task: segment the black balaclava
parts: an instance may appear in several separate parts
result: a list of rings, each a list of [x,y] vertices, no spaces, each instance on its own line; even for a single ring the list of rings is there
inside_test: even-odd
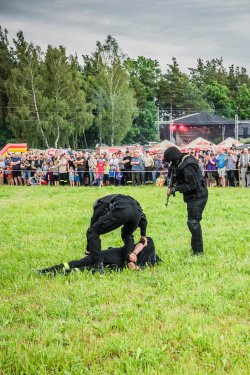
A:
[[[182,154],[177,147],[172,146],[165,150],[164,154],[164,158],[165,162],[173,162],[171,163],[175,164],[175,161],[179,161],[179,160],[182,156]]]

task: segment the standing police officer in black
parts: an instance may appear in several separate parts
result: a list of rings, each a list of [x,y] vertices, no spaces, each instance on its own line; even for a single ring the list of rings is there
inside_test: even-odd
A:
[[[183,194],[184,201],[187,203],[188,219],[187,224],[191,234],[191,247],[194,255],[203,255],[203,245],[202,232],[200,222],[202,219],[202,214],[208,199],[208,191],[203,177],[195,156],[182,154],[176,147],[169,147],[164,153],[165,162],[171,162],[175,177],[175,186],[170,186],[168,190],[168,196],[178,191]]]
[[[90,255],[94,266],[94,270],[100,273],[104,273],[103,259],[101,247],[100,235],[107,233],[122,226],[121,233],[124,244],[124,261],[128,260],[128,255],[134,250],[134,244],[133,233],[139,226],[141,231],[141,240],[146,246],[147,244],[146,232],[147,224],[146,217],[139,203],[134,199],[132,197],[120,194],[114,194],[105,196],[97,200],[94,204],[93,208],[94,210],[89,229],[87,231],[87,251]]]

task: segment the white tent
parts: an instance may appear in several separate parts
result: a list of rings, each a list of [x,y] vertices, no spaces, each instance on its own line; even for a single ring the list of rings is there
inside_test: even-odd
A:
[[[168,148],[173,146],[179,149],[181,149],[173,143],[167,140],[165,140],[155,145],[149,149],[150,152],[155,153],[160,151],[164,151]]]
[[[191,142],[189,144],[185,145],[185,149],[187,149],[192,148],[190,149],[199,148],[201,150],[208,150],[209,148],[213,148],[215,145],[211,142],[203,138],[199,137],[197,138]]]
[[[223,141],[219,143],[216,147],[217,148],[231,148],[232,146],[233,145],[237,146],[235,147],[242,145],[242,143],[235,139],[230,137],[227,138]]]

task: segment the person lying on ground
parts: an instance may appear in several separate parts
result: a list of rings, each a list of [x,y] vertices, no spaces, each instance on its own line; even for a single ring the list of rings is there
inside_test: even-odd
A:
[[[129,254],[128,263],[124,259],[124,246],[119,248],[109,248],[102,252],[103,258],[103,263],[105,268],[112,270],[121,270],[126,267],[132,270],[138,270],[146,266],[153,266],[157,263],[161,263],[162,261],[158,256],[155,251],[154,241],[149,237],[147,237],[147,243],[143,243],[143,241],[141,241],[135,245],[134,250]],[[66,263],[62,263],[49,268],[38,270],[38,274],[45,275],[54,275],[58,273],[62,273],[67,275],[74,271],[78,271],[82,272],[86,270],[94,271],[95,270],[93,261],[90,255],[86,255],[85,257],[79,260],[74,260]]]

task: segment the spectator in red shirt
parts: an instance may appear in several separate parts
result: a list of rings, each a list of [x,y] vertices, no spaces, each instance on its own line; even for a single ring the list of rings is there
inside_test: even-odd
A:
[[[104,186],[103,181],[104,176],[104,172],[105,162],[101,159],[99,159],[97,163],[96,176],[96,181],[98,186],[100,187]]]

